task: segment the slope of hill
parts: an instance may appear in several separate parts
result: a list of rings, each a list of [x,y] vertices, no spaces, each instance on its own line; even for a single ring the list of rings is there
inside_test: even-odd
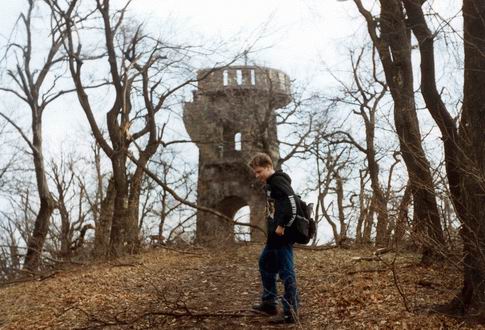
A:
[[[268,324],[268,318],[250,311],[251,304],[258,301],[260,287],[257,263],[260,246],[249,245],[213,250],[200,249],[178,250],[163,248],[108,263],[77,266],[55,272],[48,277],[21,283],[7,285],[0,288],[0,328],[5,329],[196,329],[279,328]],[[301,295],[301,320],[294,328],[309,329],[418,329],[476,328],[481,326],[466,324],[460,320],[429,312],[431,305],[448,302],[459,289],[461,282],[458,271],[443,266],[421,267],[416,256],[409,254],[399,254],[393,266],[394,254],[387,254],[380,260],[356,261],[355,257],[372,255],[369,250],[316,250],[296,249],[296,258],[298,282]]]

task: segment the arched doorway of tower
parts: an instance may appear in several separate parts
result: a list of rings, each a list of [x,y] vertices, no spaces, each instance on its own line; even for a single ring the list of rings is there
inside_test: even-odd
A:
[[[246,224],[250,224],[250,209],[247,202],[242,198],[238,196],[230,196],[223,199],[217,206],[217,210],[219,211],[228,217],[240,223]],[[228,229],[224,230],[228,235],[232,235],[231,239],[237,241],[250,241],[250,227],[242,225],[227,224],[223,226]]]
[[[247,241],[251,241],[251,231],[249,226],[240,225],[236,224],[234,227],[234,238],[236,242]],[[250,224],[250,206],[244,206],[237,211],[234,217],[234,220],[239,223],[246,224]]]

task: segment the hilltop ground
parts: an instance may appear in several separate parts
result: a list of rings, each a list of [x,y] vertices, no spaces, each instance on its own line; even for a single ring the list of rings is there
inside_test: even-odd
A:
[[[286,326],[268,326],[267,317],[251,312],[249,307],[259,299],[259,284],[257,260],[261,246],[247,245],[230,248],[211,250],[193,248],[181,250],[159,248],[139,255],[114,262],[71,267],[31,281],[0,286],[0,328],[5,329],[213,329],[272,329]],[[390,264],[396,255],[391,253],[384,255],[381,260],[355,261],[353,257],[373,255],[370,250],[312,250],[296,249],[297,276],[301,293],[301,321],[292,328],[307,329],[424,329],[485,328],[441,315],[429,312],[431,305],[448,302],[459,289],[461,283],[459,272],[445,266],[423,267],[419,265],[417,255],[399,254],[394,267]],[[395,283],[405,295],[410,312],[406,311],[404,300]]]

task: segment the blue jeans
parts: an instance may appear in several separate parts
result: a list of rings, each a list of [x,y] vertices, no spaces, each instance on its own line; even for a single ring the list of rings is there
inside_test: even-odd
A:
[[[282,299],[283,309],[285,314],[289,316],[292,312],[296,313],[298,306],[298,296],[296,284],[296,277],[294,269],[293,254],[293,248],[291,244],[286,244],[274,247],[272,246],[265,246],[259,258],[259,269],[261,276],[263,289],[262,296],[262,302],[277,306],[277,296],[276,279],[278,274],[284,285],[284,295]]]

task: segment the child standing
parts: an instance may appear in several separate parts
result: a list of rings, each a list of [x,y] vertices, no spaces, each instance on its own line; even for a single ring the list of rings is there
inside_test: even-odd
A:
[[[271,158],[267,154],[257,153],[249,164],[253,170],[257,179],[261,182],[266,184],[267,202],[267,240],[259,259],[259,269],[261,276],[263,290],[260,304],[254,305],[253,309],[272,315],[277,315],[277,298],[276,279],[278,274],[284,285],[284,295],[282,300],[283,308],[283,317],[272,319],[270,323],[295,323],[297,318],[298,296],[293,258],[293,242],[287,229],[295,219],[297,212],[297,204],[291,184],[291,179],[287,174],[280,170],[275,171]]]

